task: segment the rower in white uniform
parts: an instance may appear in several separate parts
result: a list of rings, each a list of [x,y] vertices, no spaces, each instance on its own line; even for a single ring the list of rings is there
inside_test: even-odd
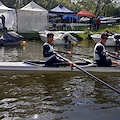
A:
[[[105,32],[101,34],[101,37],[100,42],[99,42],[95,45],[94,52],[94,57],[96,61],[97,65],[97,66],[104,67],[108,67],[112,65],[120,65],[120,63],[116,61],[112,61],[111,59],[107,59],[108,54],[110,54],[106,51],[105,46],[105,44],[107,40],[109,35],[107,35],[109,34]]]
[[[62,63],[64,61],[59,59],[55,56],[55,51],[52,45],[51,44],[53,41],[54,34],[52,33],[48,33],[47,36],[47,41],[48,42],[44,43],[43,48],[43,55],[46,61],[45,67],[46,66],[59,66],[59,63]]]

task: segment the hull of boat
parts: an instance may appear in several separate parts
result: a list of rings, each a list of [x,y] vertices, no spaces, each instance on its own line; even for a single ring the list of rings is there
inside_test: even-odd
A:
[[[114,38],[114,36],[109,36],[107,41],[105,45],[106,46],[118,46]],[[96,35],[91,35],[92,38],[96,43],[100,41],[101,35],[99,34],[94,34]]]
[[[12,42],[8,42],[0,44],[1,45],[5,46],[12,45],[18,45],[22,44],[22,41],[24,40],[18,40],[20,41]]]
[[[23,36],[22,36],[15,32],[11,31],[12,32],[6,32],[2,33],[1,37],[0,38],[0,45],[2,46],[15,45],[20,45],[21,44],[23,40]]]
[[[32,71],[47,72],[79,72],[81,71],[77,69],[77,68],[69,66],[52,67],[45,67],[44,63],[38,64],[22,62],[0,62],[0,72],[7,71]],[[104,67],[98,67],[93,64],[89,64],[91,65],[77,65],[81,68],[89,72],[102,73],[120,73],[120,66]]]

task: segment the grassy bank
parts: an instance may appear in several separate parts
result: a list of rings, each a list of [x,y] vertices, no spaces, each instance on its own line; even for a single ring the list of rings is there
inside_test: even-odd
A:
[[[100,27],[98,31],[99,32],[107,32],[112,33],[113,32],[120,33],[120,25],[108,25],[102,24],[104,25],[100,25]]]
[[[83,40],[86,39],[92,39],[89,37],[93,34],[97,34],[98,33],[99,34],[103,32],[107,32],[111,34],[114,33],[120,33],[120,25],[111,25],[101,24],[98,31],[88,30],[90,29],[85,30],[84,28],[85,32],[83,33],[77,33],[77,35],[81,37]]]

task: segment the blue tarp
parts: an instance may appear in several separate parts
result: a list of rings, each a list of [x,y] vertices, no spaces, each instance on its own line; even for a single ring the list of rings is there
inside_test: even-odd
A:
[[[64,7],[60,4],[58,6],[50,10],[49,13],[62,14],[77,14],[77,12],[72,11]]]
[[[64,16],[61,17],[64,19],[68,19],[79,20],[80,18],[76,16],[70,15],[72,14],[68,14]]]
[[[14,32],[10,31],[12,32],[6,32],[2,33],[2,35],[0,37],[0,45],[11,44],[15,45],[14,44],[18,41],[21,41],[23,38],[24,37],[18,34],[19,33]]]
[[[101,18],[99,19],[103,18],[105,17],[101,15],[99,18]]]

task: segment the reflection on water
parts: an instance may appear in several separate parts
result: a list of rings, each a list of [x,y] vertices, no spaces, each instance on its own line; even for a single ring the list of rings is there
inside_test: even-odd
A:
[[[27,42],[26,46],[10,46],[0,47],[0,51],[1,57],[0,61],[15,61],[30,60],[38,60],[42,58],[42,43],[39,41],[27,41]]]
[[[18,59],[16,58],[19,54],[19,53],[16,47],[13,48],[9,47],[0,47],[0,53],[1,57],[0,61],[11,61],[12,59],[16,61]],[[18,47],[19,47],[19,46],[18,45]]]
[[[86,75],[82,73],[55,73],[57,72],[40,74],[39,71],[35,73],[26,73],[22,74],[18,73],[13,74],[3,73],[0,74],[0,119],[3,120],[61,120],[100,120],[119,120],[120,116],[120,96],[105,86],[92,79]],[[42,54],[42,47],[43,43],[36,41],[28,41],[24,49],[22,46],[16,47],[1,47],[0,49],[1,57],[0,61],[11,61],[34,60],[39,60],[43,59]],[[65,46],[54,46],[59,50],[64,51],[69,50],[73,52],[80,53],[84,53],[89,55],[93,55],[93,47],[94,45],[92,41],[87,41],[87,43],[82,43],[75,47]],[[98,74],[97,77],[114,87],[120,91],[120,74]]]
[[[0,61],[16,61],[31,60],[39,60],[43,59],[42,50],[43,43],[39,41],[27,41],[27,42],[26,46],[10,46],[0,47],[0,52],[1,56]],[[79,45],[74,47],[70,46],[62,45],[63,46],[58,45],[60,46],[54,46],[55,49],[62,51],[72,51],[76,53],[82,53],[90,55],[93,55],[93,45],[94,47],[93,41],[87,41],[86,43],[82,44],[80,43]]]

